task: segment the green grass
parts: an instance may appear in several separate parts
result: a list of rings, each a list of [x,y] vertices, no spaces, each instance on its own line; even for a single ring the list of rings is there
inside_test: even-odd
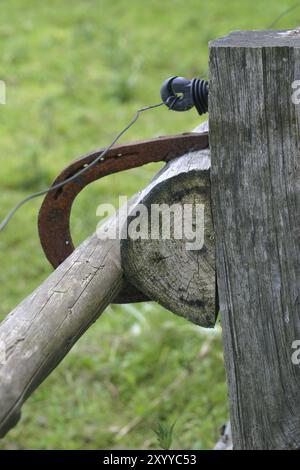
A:
[[[125,126],[138,107],[158,102],[160,85],[165,78],[174,74],[186,76],[207,75],[208,41],[237,29],[264,29],[294,1],[277,0],[256,2],[249,0],[240,1],[160,0],[143,1],[133,0],[85,0],[41,2],[37,0],[11,0],[1,4],[0,36],[1,69],[0,78],[7,84],[7,104],[0,107],[0,185],[1,191],[0,218],[22,197],[49,184],[67,163],[81,154],[98,147],[105,146],[120,129]],[[220,328],[208,332],[189,323],[153,303],[122,306],[112,306],[76,345],[63,362],[24,405],[22,421],[0,443],[2,449],[46,449],[135,448],[154,449],[160,447],[155,430],[170,429],[174,423],[171,448],[203,449],[212,447],[228,414]],[[35,201],[23,208],[0,236],[1,269],[0,274],[0,319],[40,283],[51,271],[39,245],[36,226],[37,211],[41,201]],[[158,165],[146,167],[110,177],[86,189],[75,204],[72,221],[74,236],[77,243],[94,231],[97,222],[95,211],[99,202],[116,202],[119,194],[131,194],[146,185]],[[191,130],[199,121],[195,112],[173,114],[160,107],[144,115],[124,140],[132,140]],[[278,28],[294,27],[300,23],[300,7],[279,21]]]

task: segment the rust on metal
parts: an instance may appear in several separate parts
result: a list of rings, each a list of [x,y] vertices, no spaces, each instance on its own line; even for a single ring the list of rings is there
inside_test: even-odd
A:
[[[200,150],[208,147],[208,133],[186,133],[180,135],[163,137],[115,146],[107,153],[103,159],[80,175],[73,181],[68,183],[56,190],[50,191],[46,196],[40,210],[38,220],[38,227],[41,244],[47,258],[55,269],[75,250],[70,231],[70,218],[72,205],[77,195],[89,184],[105,176],[144,165],[151,162],[168,161],[191,151]],[[101,149],[85,155],[73,162],[63,170],[53,183],[55,185],[75,175],[78,171],[92,163],[105,150]],[[121,303],[145,300],[143,294],[137,292],[133,286],[127,285],[125,291],[115,301]]]

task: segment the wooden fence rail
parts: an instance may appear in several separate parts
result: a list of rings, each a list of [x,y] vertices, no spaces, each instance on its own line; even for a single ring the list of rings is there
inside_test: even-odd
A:
[[[104,232],[112,230],[119,224],[119,215],[115,214],[99,230],[78,248],[30,295],[13,310],[0,325],[0,342],[6,346],[6,362],[0,366],[0,436],[4,436],[18,421],[23,403],[59,363],[80,337],[114,299],[125,285],[119,238],[113,239],[105,239]],[[177,254],[171,264],[159,263],[155,264],[156,281],[148,286],[146,294],[155,300],[160,301],[171,310],[185,316],[199,324],[213,326],[215,319],[215,285],[214,250],[212,249],[211,232],[207,232],[207,241],[210,247],[210,252],[203,255],[207,271],[203,273],[199,267],[199,254],[187,257],[181,241],[176,250]],[[129,204],[131,211],[138,202],[155,189],[156,203],[164,203],[168,194],[176,195],[178,202],[192,202],[196,196],[208,204],[207,216],[211,217],[209,196],[210,192],[208,173],[210,165],[208,150],[180,156],[180,164],[175,160],[170,161],[144,192],[133,197]],[[166,303],[165,286],[158,280],[163,279],[167,280],[168,274],[178,273],[172,280],[173,295]],[[164,243],[148,248],[148,256],[151,249],[156,259],[163,258]],[[189,188],[190,177],[199,180],[200,194],[196,188]],[[204,291],[201,295],[206,301],[199,309],[196,302],[199,291]],[[187,284],[185,299],[179,296],[183,281]],[[132,251],[133,246],[129,244],[127,258],[133,262]],[[127,266],[127,278],[131,280],[131,268]],[[204,274],[210,281],[205,282],[204,290],[202,285]],[[133,263],[134,280],[139,277]],[[180,185],[184,191],[184,198],[178,191]],[[186,272],[186,278],[179,276],[179,272]],[[145,272],[141,272],[140,276],[146,277]],[[123,249],[126,258],[126,245]]]

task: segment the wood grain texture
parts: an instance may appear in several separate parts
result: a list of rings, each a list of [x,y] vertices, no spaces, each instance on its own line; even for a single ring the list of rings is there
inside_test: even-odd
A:
[[[236,33],[210,43],[209,127],[212,164],[211,179],[217,255],[217,275],[231,413],[231,419],[234,449],[300,449],[300,366],[292,363],[292,342],[300,338],[300,171],[299,153],[300,109],[291,101],[292,81],[300,79],[300,36],[271,31]]]
[[[0,342],[6,346],[6,363],[0,366],[0,437],[4,436],[10,428],[14,426],[19,419],[21,407],[25,400],[59,363],[80,337],[98,317],[121,289],[123,285],[123,273],[120,262],[120,251],[119,240],[104,240],[100,242],[95,234],[82,244],[30,295],[9,314],[0,326]],[[103,228],[115,223],[116,217],[112,218]]]
[[[210,158],[209,149],[196,152],[192,152],[169,162],[155,177],[149,186],[140,195],[137,202],[147,208],[146,221],[146,238],[133,239],[129,236],[121,242],[122,265],[126,276],[134,286],[171,311],[191,321],[204,327],[211,327],[215,325],[216,317],[215,246],[210,197]],[[174,235],[174,227],[183,226],[181,218],[187,203],[195,210],[198,204],[204,206],[204,243],[201,249],[188,249],[190,241],[185,235],[178,239]],[[167,214],[171,224],[170,237],[164,239],[161,232],[163,225],[161,220],[156,219],[156,223],[151,225],[151,217],[155,213],[157,205],[166,204],[166,208],[162,208],[161,214]],[[156,239],[151,232],[154,226],[160,232]],[[196,224],[195,213],[192,222]],[[133,221],[137,214],[134,210]]]

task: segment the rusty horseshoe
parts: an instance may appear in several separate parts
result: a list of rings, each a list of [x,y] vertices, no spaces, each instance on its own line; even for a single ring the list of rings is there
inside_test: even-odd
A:
[[[168,161],[190,151],[208,148],[208,133],[194,133],[163,137],[121,145],[117,145],[110,149],[102,159],[75,179],[59,188],[47,193],[40,209],[38,220],[38,229],[42,247],[47,258],[54,268],[60,265],[74,250],[70,229],[70,218],[72,205],[77,195],[89,184],[105,176],[125,170],[135,168],[151,162]],[[55,180],[52,186],[62,182],[76,174],[80,170],[86,167],[99,157],[104,150],[100,149],[84,155],[67,166]],[[142,297],[136,295],[137,291],[130,292],[127,285],[126,293],[122,292],[116,302],[141,301]]]

